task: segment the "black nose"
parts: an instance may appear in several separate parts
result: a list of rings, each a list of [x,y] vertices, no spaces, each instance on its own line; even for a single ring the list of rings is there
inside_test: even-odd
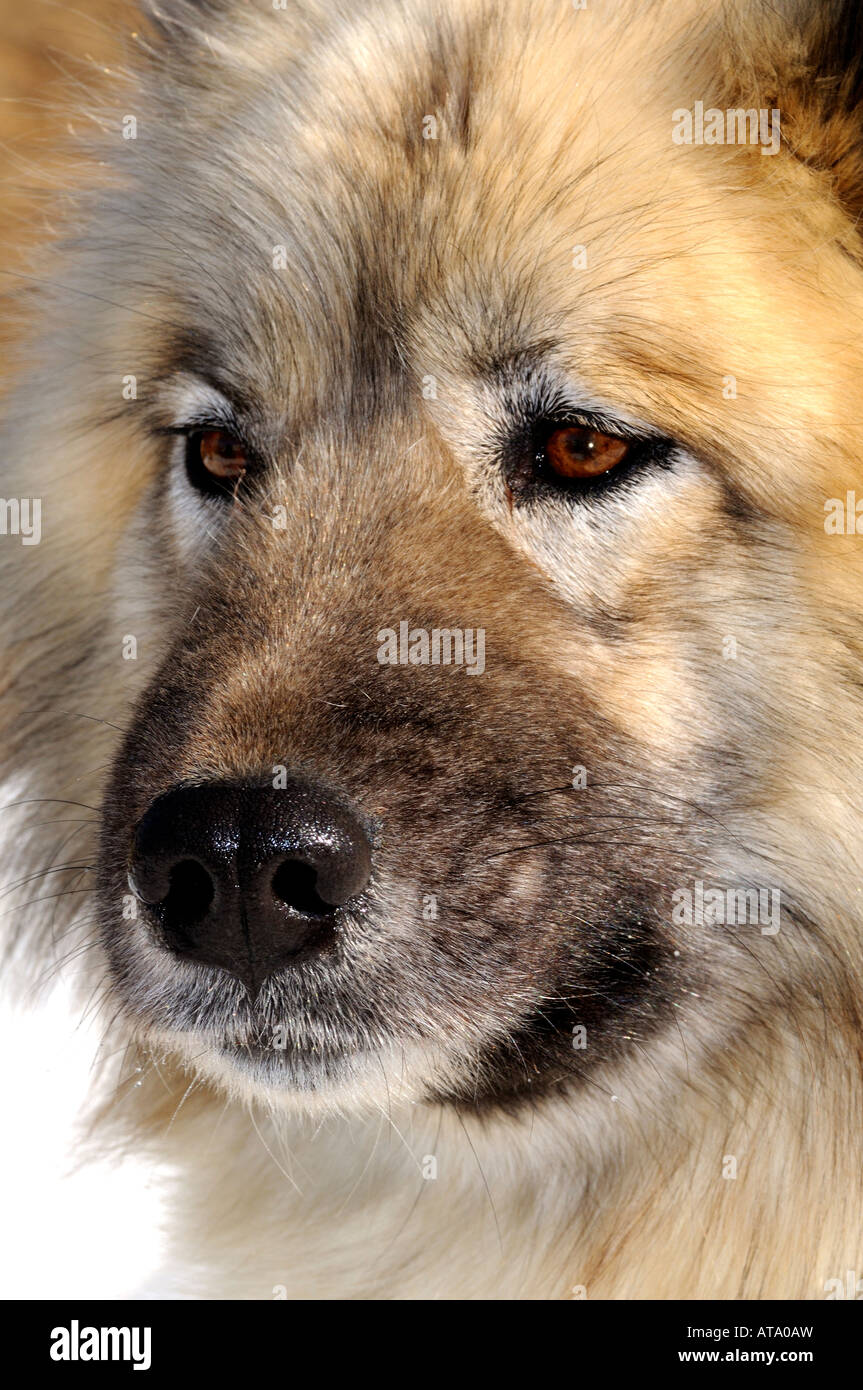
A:
[[[130,866],[130,885],[160,930],[165,944],[176,954],[223,968],[241,979],[254,993],[270,973],[332,945],[340,911],[366,887],[371,873],[371,841],[359,812],[345,797],[298,776],[282,787],[212,784],[179,787],[157,798],[136,827]]]

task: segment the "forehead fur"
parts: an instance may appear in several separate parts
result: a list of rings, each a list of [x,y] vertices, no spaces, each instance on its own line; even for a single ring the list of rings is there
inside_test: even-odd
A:
[[[537,351],[601,402],[633,412],[729,469],[736,487],[764,508],[799,518],[800,459],[809,456],[805,482],[815,510],[852,468],[853,451],[839,426],[859,376],[859,355],[848,347],[863,307],[858,243],[849,217],[816,169],[787,148],[769,159],[754,145],[679,147],[671,142],[672,113],[699,98],[708,104],[783,102],[748,61],[752,90],[744,93],[738,52],[748,53],[755,36],[781,67],[782,45],[753,6],[666,3],[572,6],[553,0],[492,6],[471,0],[464,4],[241,6],[172,5],[144,76],[138,139],[122,150],[130,188],[113,197],[109,250],[115,278],[165,319],[148,350],[152,371],[200,366],[238,397],[261,403],[291,424],[356,403],[357,389],[418,400],[424,376],[439,382],[439,404],[430,409],[444,430],[471,418],[473,383],[515,354]],[[223,246],[243,265],[243,275],[225,280]],[[737,381],[734,407],[722,395],[727,377]],[[806,272],[817,251],[819,276]]]

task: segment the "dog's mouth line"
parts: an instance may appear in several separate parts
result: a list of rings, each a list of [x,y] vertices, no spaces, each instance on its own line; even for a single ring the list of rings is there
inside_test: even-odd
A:
[[[324,1062],[342,1060],[348,1055],[355,1058],[369,1056],[380,1050],[366,1043],[361,1046],[341,1045],[303,1044],[295,1039],[286,1040],[282,1045],[276,1034],[270,1044],[226,1038],[220,1040],[216,1049],[220,1055],[269,1064],[275,1068],[283,1067],[293,1060]]]

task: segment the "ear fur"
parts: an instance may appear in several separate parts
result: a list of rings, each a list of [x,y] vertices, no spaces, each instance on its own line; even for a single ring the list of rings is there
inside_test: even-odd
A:
[[[863,215],[863,5],[857,0],[742,0],[725,10],[729,63],[725,80],[729,105],[779,110],[783,145],[800,161],[821,175],[839,202],[857,222]]]

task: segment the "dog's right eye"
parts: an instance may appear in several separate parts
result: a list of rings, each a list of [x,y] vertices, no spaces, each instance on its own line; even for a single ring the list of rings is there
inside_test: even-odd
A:
[[[202,428],[187,434],[185,464],[189,483],[202,495],[224,498],[234,498],[249,466],[249,457],[246,447],[241,439],[230,431],[222,428]]]

